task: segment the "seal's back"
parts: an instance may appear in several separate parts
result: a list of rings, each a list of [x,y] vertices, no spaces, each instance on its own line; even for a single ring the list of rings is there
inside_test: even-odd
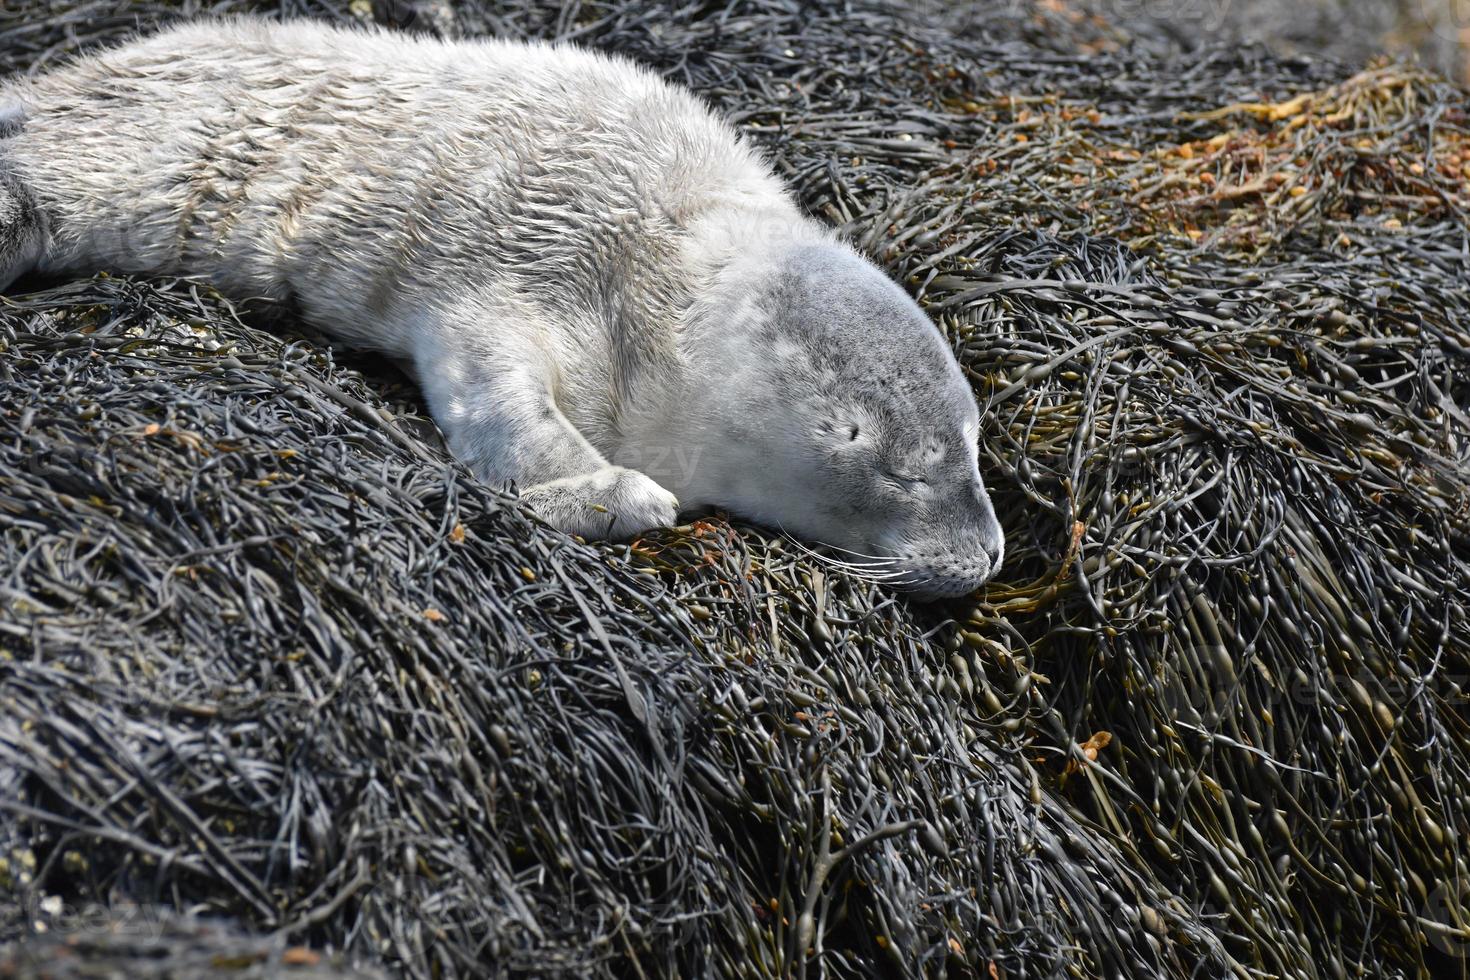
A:
[[[42,271],[77,272],[102,267],[126,272],[202,275],[230,294],[293,303],[309,318],[347,340],[393,350],[393,337],[357,330],[366,318],[384,322],[395,305],[420,302],[435,281],[468,279],[521,299],[539,294],[555,313],[576,316],[591,308],[616,309],[620,278],[643,278],[629,319],[666,322],[687,299],[687,284],[671,279],[672,258],[692,222],[734,200],[785,207],[785,195],[763,163],[693,96],[629,62],[574,48],[498,41],[443,42],[370,29],[348,30],[315,22],[234,21],[194,23],[80,59],[68,67],[0,88],[0,110],[21,121],[0,142],[0,172],[21,176],[52,224]]]

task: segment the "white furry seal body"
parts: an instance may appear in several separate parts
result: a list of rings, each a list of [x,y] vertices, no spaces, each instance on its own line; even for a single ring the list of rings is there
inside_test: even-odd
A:
[[[192,24],[104,51],[35,78],[0,83],[0,289],[23,272],[88,273],[101,269],[205,277],[229,295],[278,300],[341,340],[394,354],[415,372],[453,450],[488,481],[516,484],[531,507],[556,527],[588,536],[625,536],[675,522],[677,506],[720,507],[842,549],[851,563],[894,585],[941,596],[973,590],[999,563],[1002,537],[976,467],[974,397],[938,332],[900,289],[796,207],[767,165],[692,95],[629,63],[572,48],[489,41],[454,43],[304,22],[276,24],[246,20]]]

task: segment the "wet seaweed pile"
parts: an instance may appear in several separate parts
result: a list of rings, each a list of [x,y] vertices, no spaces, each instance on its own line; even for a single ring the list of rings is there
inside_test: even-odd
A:
[[[200,284],[116,279],[25,286],[0,302],[0,976],[74,975],[98,959],[180,976],[382,969],[407,975],[1463,976],[1470,939],[1468,783],[1470,323],[1466,94],[1413,68],[1283,60],[1251,48],[1186,55],[1042,8],[1043,27],[1000,2],[940,28],[879,6],[540,2],[512,0],[415,20],[459,33],[566,38],[627,53],[702,91],[767,149],[810,209],[842,225],[931,310],[986,406],[981,464],[1008,533],[1002,576],[973,600],[920,607],[822,564],[787,542],[717,517],[616,548],[561,538],[447,459],[413,390],[389,368],[235,309]],[[0,12],[0,67],[20,71],[174,9],[47,0]],[[343,7],[291,2],[271,11],[352,18]]]

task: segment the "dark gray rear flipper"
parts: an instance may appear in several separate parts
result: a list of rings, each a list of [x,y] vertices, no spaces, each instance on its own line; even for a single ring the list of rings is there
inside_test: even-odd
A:
[[[16,278],[33,269],[44,253],[48,236],[46,221],[33,192],[11,168],[5,157],[5,145],[8,140],[19,135],[25,124],[25,112],[20,103],[8,99],[0,99],[0,290],[7,288]]]
[[[0,156],[0,290],[4,290],[17,278],[33,269],[44,252],[47,237],[46,222],[33,193],[16,175],[7,171],[4,161]]]

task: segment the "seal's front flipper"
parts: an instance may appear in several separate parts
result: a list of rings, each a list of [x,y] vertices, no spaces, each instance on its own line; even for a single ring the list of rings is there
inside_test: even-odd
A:
[[[30,189],[15,175],[6,170],[4,160],[0,156],[0,290],[7,288],[13,281],[34,268],[44,252],[47,236],[44,217]]]
[[[678,502],[674,496],[646,475],[634,470],[609,465],[589,474],[542,483],[522,490],[521,497],[538,516],[560,530],[591,539],[626,540],[653,528],[674,526],[677,522]]]
[[[428,403],[454,454],[468,464],[481,478],[494,485],[516,484],[525,503],[542,519],[563,532],[591,539],[628,539],[652,528],[675,526],[679,504],[673,495],[644,473],[610,464],[560,411],[547,378],[533,366],[539,360],[532,352],[513,350],[514,331],[498,333],[506,347],[491,351],[477,345],[463,325],[446,319],[424,327],[416,338],[412,358]]]

